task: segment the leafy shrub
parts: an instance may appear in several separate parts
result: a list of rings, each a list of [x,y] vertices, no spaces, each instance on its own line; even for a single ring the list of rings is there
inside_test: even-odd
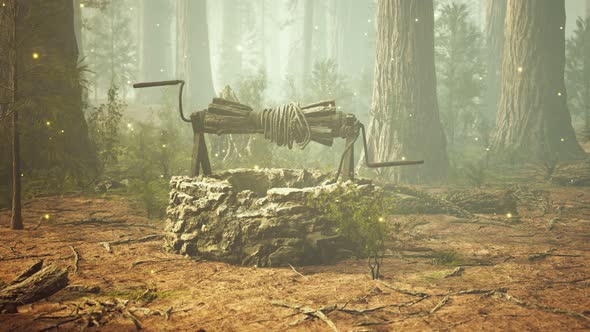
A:
[[[316,196],[312,195],[309,199],[309,206],[315,208],[334,224],[339,234],[349,239],[354,246],[357,254],[363,257],[378,256],[383,249],[384,244],[387,234],[387,228],[383,221],[382,213],[386,210],[387,205],[382,194],[368,195],[358,190],[352,190],[350,186],[343,185],[338,187],[333,191],[325,191]]]

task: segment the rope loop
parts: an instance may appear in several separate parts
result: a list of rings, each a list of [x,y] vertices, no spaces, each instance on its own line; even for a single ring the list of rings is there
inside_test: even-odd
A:
[[[258,121],[259,127],[263,128],[264,138],[274,142],[279,146],[287,146],[291,150],[295,142],[300,149],[304,149],[311,140],[311,133],[310,128],[304,113],[296,103],[290,103],[270,109],[265,109],[259,114]]]

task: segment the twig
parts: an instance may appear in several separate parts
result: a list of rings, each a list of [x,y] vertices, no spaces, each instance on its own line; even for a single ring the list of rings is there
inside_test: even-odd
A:
[[[461,276],[465,269],[462,267],[457,267],[450,273],[444,276],[444,278],[454,277],[459,276]]]
[[[549,313],[564,314],[572,317],[579,318],[587,320],[590,320],[590,317],[587,316],[581,313],[553,307],[535,304],[520,300],[508,294],[501,292],[493,292],[498,298],[503,299],[529,309],[534,309],[544,311]]]
[[[35,258],[40,258],[50,256],[53,254],[40,254],[38,255],[23,255],[14,257],[2,258],[1,257],[0,261],[7,261],[24,259]]]
[[[151,260],[142,260],[136,261],[131,264],[130,269],[131,269],[139,265],[149,263],[156,263],[172,261],[179,261],[188,260],[185,258],[167,258],[169,259]]]
[[[439,310],[450,300],[450,296],[448,295],[444,297],[434,308],[430,310],[430,314],[433,314]]]
[[[320,319],[326,323],[334,332],[338,332],[336,325],[331,321],[321,309],[316,310],[310,307],[302,305],[290,303],[282,301],[271,301],[272,305],[285,307],[293,309],[298,311],[303,314],[310,316],[313,316]],[[335,309],[335,305],[328,308]],[[326,308],[325,310],[329,311]]]
[[[381,284],[388,288],[401,293],[403,294],[420,297],[425,298],[430,297],[431,295],[424,293],[411,291],[411,290],[402,289],[398,287],[387,283],[382,281],[379,281]]]
[[[48,331],[54,329],[58,329],[59,326],[64,324],[78,320],[78,319],[82,318],[82,315],[77,315],[62,321],[40,330],[38,331],[41,332]]]
[[[137,239],[132,239],[122,240],[107,242],[100,242],[99,244],[103,246],[107,251],[107,252],[111,253],[111,246],[116,245],[145,242],[156,240],[163,239],[163,235],[161,234],[153,234]]]
[[[74,247],[70,245],[70,248],[73,253],[74,257],[74,274],[78,274],[79,266],[79,261],[80,257],[79,254]]]
[[[294,272],[305,279],[307,279],[307,277],[299,272],[290,264],[287,265],[292,269],[293,273]]]

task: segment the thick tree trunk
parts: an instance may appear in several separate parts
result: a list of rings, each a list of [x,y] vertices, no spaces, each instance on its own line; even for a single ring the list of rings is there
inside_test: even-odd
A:
[[[177,3],[177,41],[178,45],[177,52],[177,78],[186,80],[186,100],[186,104],[190,110],[204,109],[215,95],[212,77],[209,44],[207,16],[207,4],[206,0],[179,0]]]
[[[500,97],[501,75],[504,46],[504,24],[506,13],[506,4],[507,0],[487,0],[486,26],[485,30],[487,54],[487,83],[486,106],[487,108],[486,117],[490,119],[495,119],[498,111],[498,106]]]
[[[236,15],[239,11],[240,2],[236,0],[223,0],[222,11],[222,35],[221,56],[219,68],[222,86],[230,85],[235,87],[239,80],[242,73],[242,53],[243,47],[241,44],[241,30],[242,24],[241,15]]]
[[[161,0],[155,1],[141,1],[142,11],[142,36],[140,55],[140,79],[143,81],[151,81],[168,80],[173,79],[172,55],[171,30],[172,27],[170,23],[172,15],[171,8],[169,1]],[[137,92],[142,100],[149,103],[156,103],[161,100],[160,95],[146,90]]]
[[[436,88],[436,80],[434,64],[434,13],[432,0],[380,0],[378,5],[377,24],[377,50],[371,121],[369,132],[370,151],[376,161],[388,161],[396,159],[425,159],[425,165],[381,169],[382,176],[400,182],[427,182],[443,180],[448,168],[446,142],[439,116]]]
[[[497,129],[491,147],[499,154],[519,154],[524,158],[569,160],[583,158],[585,155],[576,139],[566,101],[567,97],[564,81],[565,43],[565,11],[564,0],[509,0],[506,14],[504,60],[502,70],[502,81],[501,97],[497,122]]]

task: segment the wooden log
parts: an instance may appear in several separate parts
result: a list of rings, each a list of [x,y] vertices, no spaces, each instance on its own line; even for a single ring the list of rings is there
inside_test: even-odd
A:
[[[40,270],[21,281],[10,285],[0,290],[0,312],[15,313],[17,306],[32,303],[48,297],[54,294],[68,285],[68,273],[66,269],[51,265]],[[31,267],[17,278],[18,279],[29,273],[37,268]]]

